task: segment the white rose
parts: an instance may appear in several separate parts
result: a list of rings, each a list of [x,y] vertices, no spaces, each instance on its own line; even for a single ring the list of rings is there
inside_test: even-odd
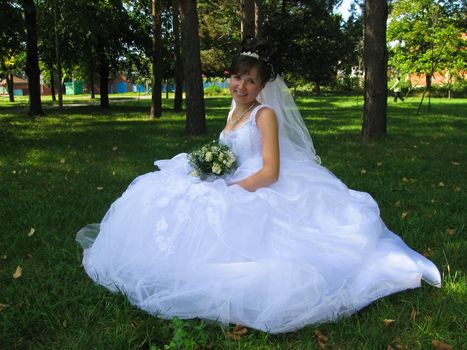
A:
[[[205,160],[209,162],[210,161],[212,160],[212,154],[211,152],[207,152],[205,155]]]
[[[212,172],[218,175],[220,174],[222,170],[219,164],[218,163],[214,163],[212,167]]]

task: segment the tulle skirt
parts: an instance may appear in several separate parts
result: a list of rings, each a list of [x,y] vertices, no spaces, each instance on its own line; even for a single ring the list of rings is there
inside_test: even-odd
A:
[[[313,163],[282,162],[279,182],[251,193],[232,183],[256,171],[258,166],[255,162],[243,165],[232,177],[204,182],[191,176],[185,153],[171,159],[155,162],[161,170],[142,175],[134,180],[120,198],[113,203],[100,224],[88,225],[79,232],[77,238],[84,247],[83,265],[90,278],[112,291],[124,293],[132,304],[159,317],[199,318],[217,321],[224,324],[235,323],[273,333],[290,332],[306,325],[330,321],[351,313],[388,294],[419,286],[422,279],[435,286],[442,285],[438,269],[428,260],[408,247],[399,237],[386,228],[380,217],[378,206],[369,194],[351,190],[325,168]]]

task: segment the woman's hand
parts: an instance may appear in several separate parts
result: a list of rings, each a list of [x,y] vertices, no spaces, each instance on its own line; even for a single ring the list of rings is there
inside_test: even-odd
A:
[[[252,192],[257,190],[258,188],[265,187],[277,181],[279,177],[280,167],[280,161],[278,129],[277,120],[274,111],[268,108],[261,108],[256,115],[256,123],[261,133],[262,147],[263,167],[256,173],[237,183],[239,185],[245,189]]]

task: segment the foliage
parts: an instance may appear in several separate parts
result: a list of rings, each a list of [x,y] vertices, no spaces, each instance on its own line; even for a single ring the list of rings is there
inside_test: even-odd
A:
[[[268,40],[276,45],[276,50],[278,54],[278,68],[280,72],[291,80],[298,82],[305,80],[314,82],[317,87],[334,81],[339,62],[343,55],[344,48],[343,43],[345,38],[341,27],[341,16],[333,14],[333,9],[338,1],[322,0],[316,0],[307,2],[295,1],[280,2],[274,1],[267,2],[264,7],[265,16],[264,32]]]
[[[350,15],[343,26],[343,39],[341,43],[342,48],[338,68],[338,72],[335,83],[335,87],[339,90],[351,91],[363,88],[363,83],[362,79],[363,75],[363,36],[364,32],[363,23],[363,4],[359,5],[352,2],[350,10]],[[360,6],[360,11],[357,11],[357,6]]]
[[[0,77],[3,77],[10,73],[25,76],[19,72],[24,72],[25,50],[23,28],[21,13],[19,6],[13,1],[7,0],[0,2]]]
[[[216,0],[212,1],[198,1],[199,30],[203,75],[214,77],[221,77],[226,69],[230,66],[231,57],[239,51],[240,37],[240,10],[239,1],[231,1]]]
[[[200,51],[201,57],[203,75],[210,77],[221,77],[224,73],[229,67],[228,63],[230,59],[223,50],[215,48]]]
[[[466,40],[461,38],[461,33],[464,29],[459,24],[462,11],[462,7],[458,1],[447,2],[442,0],[395,0],[392,4],[392,9],[389,17],[388,32],[388,40],[390,44],[390,65],[400,73],[419,73],[431,75],[435,72],[443,72],[448,71],[452,76],[467,70],[467,59]]]
[[[202,320],[197,326],[193,323],[188,323],[182,320],[175,317],[171,320],[171,324],[173,331],[173,336],[171,340],[168,344],[164,345],[164,350],[190,349],[194,349],[198,347],[205,347],[208,343],[208,335],[205,329],[205,324]],[[154,348],[157,349],[157,347],[152,347],[151,350]]]
[[[220,87],[216,85],[211,85],[204,89],[204,94],[210,96],[219,95],[223,94],[223,89]]]

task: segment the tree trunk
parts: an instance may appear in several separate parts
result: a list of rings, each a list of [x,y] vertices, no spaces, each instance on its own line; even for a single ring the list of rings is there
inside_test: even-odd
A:
[[[152,78],[152,100],[150,114],[150,118],[160,118],[162,113],[162,69],[163,65],[162,58],[162,38],[161,15],[161,0],[152,0],[152,23],[153,27],[152,50],[153,75]]]
[[[186,84],[186,107],[187,111],[186,124],[186,130],[188,134],[193,135],[202,134],[206,132],[206,125],[204,99],[204,95],[202,79],[199,38],[198,33],[198,18],[196,4],[196,0],[180,0],[181,20],[182,27],[183,67]]]
[[[262,23],[263,19],[262,14],[262,0],[255,0],[255,35],[257,38],[262,36]]]
[[[386,24],[388,12],[387,0],[365,0],[365,7],[364,62],[365,77],[364,96],[364,112],[362,130],[362,137],[366,139],[385,136],[387,129],[387,59],[386,36]]]
[[[94,72],[95,68],[94,63],[90,61],[89,63],[88,70],[88,78],[90,89],[89,87],[91,94],[91,98],[94,99],[96,98],[96,90],[94,87],[95,82],[94,81]]]
[[[55,2],[54,19],[54,24],[55,48],[55,52],[57,64],[57,78],[58,82],[57,86],[58,88],[58,92],[59,108],[63,107],[63,100],[62,79],[62,68],[60,52],[58,36],[57,25],[57,20],[58,2]]]
[[[94,88],[95,83],[94,78],[94,70],[91,66],[90,71],[90,77],[89,75],[90,85],[91,99],[95,99],[95,86]]]
[[[58,93],[59,107],[63,107],[63,84],[62,69],[61,62],[60,58],[58,58],[57,65],[57,87]]]
[[[43,115],[44,113],[42,109],[40,87],[40,74],[38,54],[37,37],[36,6],[35,8],[34,0],[23,0],[22,3],[24,12],[23,16],[25,24],[26,34],[26,74],[28,77],[29,101],[29,115]]]
[[[276,65],[277,73],[282,75],[282,64],[284,53],[284,48],[286,40],[286,34],[284,33],[287,33],[286,21],[282,21],[281,25],[280,23],[281,29],[281,33],[283,33],[278,39],[277,37],[277,41],[276,45],[277,47],[276,60],[277,58]],[[281,9],[281,14],[282,18],[286,18],[284,17],[288,15],[286,13],[287,7],[287,2],[286,0],[282,0]]]
[[[109,106],[108,86],[109,78],[109,65],[107,60],[103,51],[101,51],[100,56],[100,67],[99,65],[100,81],[99,85],[100,93],[100,106],[103,108],[108,108]]]
[[[174,107],[173,105],[174,112],[182,112],[183,92],[183,66],[181,54],[180,49],[180,23],[179,4],[179,0],[173,0],[172,12],[173,20],[174,49],[175,73],[175,88]]]
[[[248,36],[255,36],[255,0],[241,0],[240,5],[241,3],[241,35],[242,39]]]
[[[432,75],[430,74],[426,74],[426,90],[428,94],[428,110],[431,111],[431,95],[432,79]]]
[[[49,69],[50,73],[50,83],[52,99],[55,103],[56,102],[56,98],[55,83],[55,74],[53,68],[51,68]]]
[[[9,95],[9,101],[11,102],[15,102],[14,99],[14,77],[12,73],[8,73],[6,77],[8,93]]]

